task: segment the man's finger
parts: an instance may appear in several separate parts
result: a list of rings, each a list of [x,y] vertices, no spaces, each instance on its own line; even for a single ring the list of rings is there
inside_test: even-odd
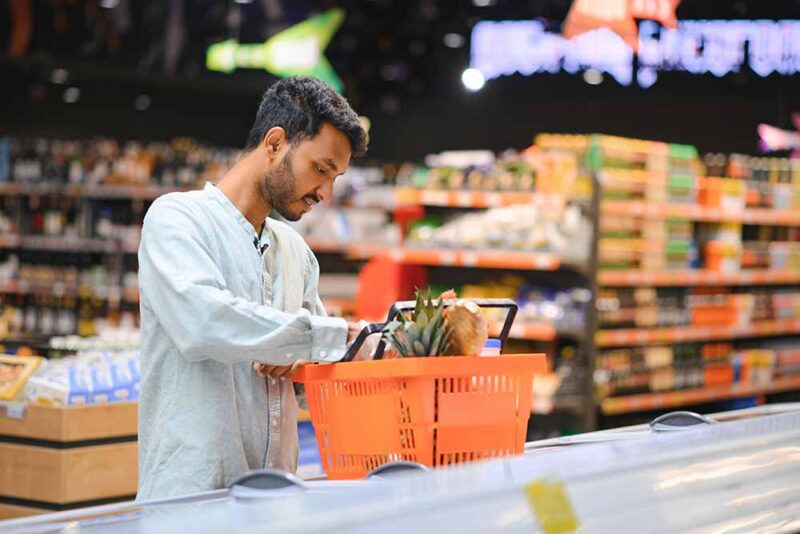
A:
[[[292,373],[292,366],[282,366],[278,367],[273,375],[273,378],[277,378],[281,379],[291,375]]]
[[[263,365],[261,371],[262,374],[270,378],[278,378],[280,372],[282,368],[281,366],[273,365]]]
[[[262,377],[267,377],[268,375],[268,366],[264,364],[258,363],[254,363],[253,366],[254,370]]]

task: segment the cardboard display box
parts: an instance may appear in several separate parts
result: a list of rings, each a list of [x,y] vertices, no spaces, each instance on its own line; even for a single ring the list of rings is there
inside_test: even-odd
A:
[[[102,502],[133,499],[137,488],[137,403],[117,403],[60,408],[9,403],[0,408],[0,520],[48,511],[82,507]]]

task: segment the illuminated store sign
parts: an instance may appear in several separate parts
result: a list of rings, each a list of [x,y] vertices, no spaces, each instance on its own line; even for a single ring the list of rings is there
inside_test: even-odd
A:
[[[598,28],[606,28],[610,29],[620,36],[635,52],[638,48],[638,36],[636,20],[654,20],[666,27],[674,29],[677,24],[675,12],[681,0],[574,0],[565,21],[563,32],[565,37],[570,38]]]
[[[287,29],[270,38],[266,42],[255,44],[242,44],[230,39],[210,46],[207,51],[206,65],[209,70],[227,73],[233,72],[237,68],[264,69],[277,76],[286,77],[301,75],[314,76],[324,81],[339,92],[343,91],[343,83],[323,54],[326,47],[344,19],[344,11],[340,9],[331,9]]]
[[[621,35],[606,27],[581,33],[571,39],[547,30],[541,21],[484,21],[477,23],[472,32],[471,66],[481,71],[487,80],[518,73],[524,75],[565,72],[573,74],[585,70],[592,69],[609,74],[622,85],[630,85],[635,77],[639,87],[649,87],[657,81],[658,72],[671,71],[720,76],[749,69],[762,78],[771,74],[790,75],[800,73],[800,20],[682,20],[671,30],[653,21],[643,20],[638,25],[638,61],[634,64],[634,52]]]

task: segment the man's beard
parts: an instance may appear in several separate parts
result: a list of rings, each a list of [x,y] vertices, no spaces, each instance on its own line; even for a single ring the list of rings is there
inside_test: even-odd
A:
[[[291,167],[290,159],[291,151],[285,155],[279,166],[273,172],[266,172],[259,184],[259,192],[263,200],[268,204],[285,219],[291,221],[298,221],[303,214],[291,211],[290,205],[296,200],[296,195],[294,183],[295,181]]]

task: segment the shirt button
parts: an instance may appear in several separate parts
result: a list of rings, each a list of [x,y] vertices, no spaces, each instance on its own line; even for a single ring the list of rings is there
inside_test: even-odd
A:
[[[278,426],[278,422],[277,418],[273,418],[271,422],[272,427],[275,428]]]
[[[277,379],[272,379],[271,381],[272,385],[277,385],[278,382]]]

